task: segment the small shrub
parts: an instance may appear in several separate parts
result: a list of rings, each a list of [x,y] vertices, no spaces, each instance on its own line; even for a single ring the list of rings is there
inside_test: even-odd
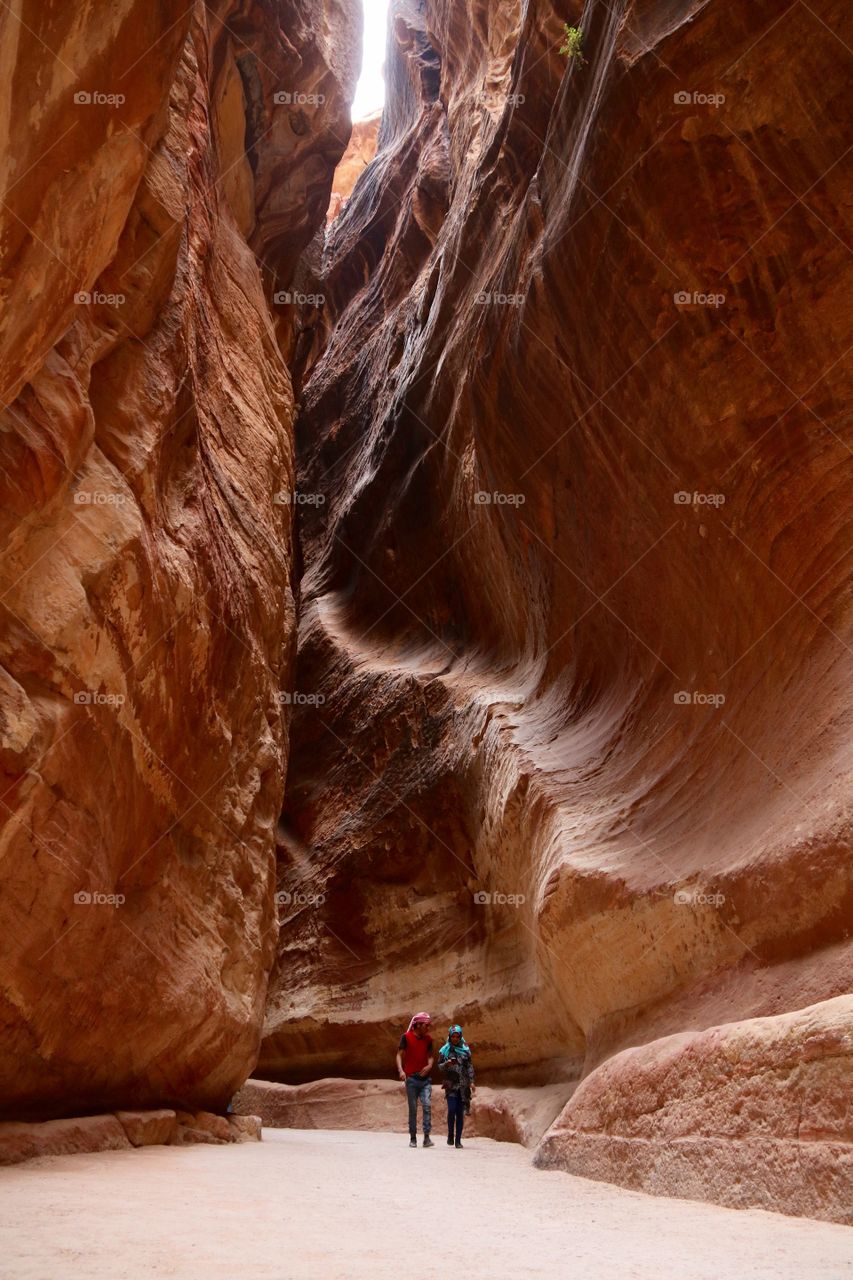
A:
[[[583,53],[583,32],[582,28],[570,26],[564,23],[564,41],[559,50],[560,54],[569,59],[574,59],[580,67],[586,65],[587,61]]]

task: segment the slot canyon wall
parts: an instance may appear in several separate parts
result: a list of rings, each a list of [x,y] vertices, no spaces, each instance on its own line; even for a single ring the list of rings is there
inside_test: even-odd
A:
[[[382,112],[378,111],[364,118],[353,122],[349,144],[335,171],[331,198],[327,212],[327,221],[330,222],[339,215],[350,195],[359,176],[375,156]]]
[[[531,1146],[562,1099],[567,1103],[536,1149],[536,1163],[654,1190],[843,1219],[853,1201],[849,656],[850,258],[843,103],[853,31],[841,0],[793,4],[712,0],[392,0],[387,59],[388,98],[372,162],[372,129],[356,133],[323,237],[335,169],[347,149],[358,56],[358,6],[326,0],[126,0],[76,7],[18,1],[0,12],[3,160],[0,644],[1,1112],[17,1121],[132,1107],[222,1108],[248,1075],[310,1087],[331,1116],[338,1076],[361,1078],[364,1114],[385,1114],[395,1041],[414,1008],[464,1021],[495,1116]],[[558,54],[563,22],[583,26],[583,60]]]
[[[276,939],[274,831],[283,793],[288,712],[279,700],[290,679],[295,637],[291,530],[294,394],[284,358],[296,313],[285,295],[303,250],[324,220],[335,166],[346,146],[359,53],[358,8],[320,0],[120,0],[76,6],[20,0],[0,13],[4,187],[2,211],[2,653],[0,657],[0,934],[2,941],[0,1107],[6,1116],[35,1118],[135,1106],[223,1107],[256,1061],[268,975]]]
[[[849,566],[850,420],[844,405],[849,371],[851,254],[843,191],[847,168],[843,100],[853,38],[848,10],[834,0],[792,6],[692,0],[571,4],[393,0],[386,69],[389,91],[377,153],[329,230],[322,271],[324,347],[307,372],[297,430],[301,583],[290,763],[279,841],[280,940],[257,1076],[293,1084],[324,1076],[388,1076],[399,1031],[415,1008],[462,1021],[489,1085],[581,1084],[538,1152],[537,1161],[653,1189],[834,1216],[851,1188],[851,960]],[[562,22],[583,25],[585,63],[558,54]]]

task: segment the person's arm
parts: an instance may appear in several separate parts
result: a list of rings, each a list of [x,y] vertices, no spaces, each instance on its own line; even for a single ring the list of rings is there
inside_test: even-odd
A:
[[[405,1083],[406,1077],[402,1062],[402,1055],[406,1044],[405,1037],[402,1037],[398,1049],[396,1057],[396,1062],[399,1080]]]
[[[459,1070],[458,1063],[455,1057],[449,1055],[443,1059],[439,1054],[438,1064],[439,1069],[443,1076],[442,1083],[442,1087],[447,1093],[453,1090],[459,1085]]]
[[[430,1076],[434,1062],[433,1049],[433,1043],[430,1039],[428,1046],[429,1057],[422,1074],[425,1076]]]

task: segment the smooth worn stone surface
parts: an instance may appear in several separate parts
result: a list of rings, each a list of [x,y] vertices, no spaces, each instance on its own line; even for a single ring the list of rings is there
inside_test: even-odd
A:
[[[585,1079],[537,1149],[536,1164],[663,1195],[702,1197],[735,1207],[756,1207],[853,1224],[853,997],[848,995],[790,1014],[675,1035],[615,1055]]]
[[[96,1115],[35,1123],[19,1122],[0,1122],[0,1164],[14,1164],[39,1157],[131,1148],[132,1143],[120,1120],[115,1115]]]
[[[408,1132],[406,1096],[401,1082],[386,1080],[325,1079],[295,1086],[250,1078],[236,1096],[233,1103],[237,1110],[256,1112],[267,1126],[278,1128],[363,1130]],[[477,1087],[465,1125],[465,1134],[534,1146],[564,1106],[572,1086],[558,1086],[540,1088],[496,1090],[485,1086]],[[433,1127],[439,1132],[445,1127],[447,1119],[446,1102],[439,1086],[434,1083],[432,1093]]]
[[[234,1134],[227,1117],[205,1112],[197,1112],[186,1127],[194,1131],[204,1131],[223,1141],[234,1141]]]
[[[176,1113],[168,1109],[161,1109],[150,1111],[119,1111],[115,1113],[133,1147],[166,1144],[174,1140],[178,1127]]]
[[[844,1219],[850,1202],[851,774],[849,351],[853,345],[845,119],[853,29],[843,0],[810,0],[781,11],[751,0],[538,0],[391,0],[382,121],[350,129],[360,10],[354,0],[122,0],[82,5],[0,2],[2,204],[0,233],[0,1117],[60,1126],[4,1130],[10,1159],[169,1135],[175,1145],[227,1145],[253,1133],[220,1114],[250,1072],[284,1082],[287,1121],[397,1127],[401,1089],[385,1078],[413,1008],[432,1011],[437,1042],[459,1020],[475,1052],[479,1101],[470,1131],[540,1146],[539,1161],[661,1192]],[[566,21],[583,24],[573,56],[558,52]]]
[[[349,139],[349,106],[358,60],[356,8],[322,0],[238,1],[125,0],[79,5],[23,0],[0,10],[4,94],[0,114],[3,179],[0,339],[0,916],[0,1116],[34,1119],[100,1110],[173,1107],[222,1109],[256,1061],[267,983],[275,947],[274,838],[286,766],[288,709],[279,694],[291,681],[295,618],[292,578],[293,387],[279,344],[295,322],[285,296],[303,250],[323,223],[335,166]]]
[[[440,1037],[451,1020],[463,1022],[483,1085],[516,1087],[584,1080],[626,1048],[734,1023],[778,1017],[845,994],[853,986],[849,606],[851,451],[847,412],[853,269],[845,221],[843,101],[849,77],[850,8],[835,0],[781,11],[743,0],[584,5],[583,61],[559,56],[562,23],[581,20],[580,6],[394,0],[386,63],[388,98],[373,159],[328,231],[322,276],[324,341],[311,349],[297,427],[302,573],[291,760],[278,842],[281,933],[257,1075],[294,1084],[325,1077],[386,1075],[412,1010],[429,1009]],[[705,1153],[691,1158],[690,1195],[727,1196],[709,1135]],[[794,1162],[783,1154],[769,1199],[804,1209]],[[812,1078],[816,1109],[831,1106],[839,1084],[831,1069]],[[749,1177],[755,1152],[731,1147],[732,1180]],[[765,1120],[743,1108],[744,1137],[763,1138]],[[756,1090],[769,1089],[772,1072],[755,1071]]]
[[[166,1109],[147,1111],[120,1111],[112,1115],[88,1116],[41,1122],[0,1122],[0,1164],[14,1163],[46,1155],[80,1153],[129,1147],[145,1147],[157,1145],[218,1144],[261,1140],[261,1120],[257,1115],[223,1116],[205,1112],[191,1113]]]
[[[244,1142],[262,1140],[262,1116],[251,1114],[239,1115],[229,1114],[227,1118],[234,1140]]]

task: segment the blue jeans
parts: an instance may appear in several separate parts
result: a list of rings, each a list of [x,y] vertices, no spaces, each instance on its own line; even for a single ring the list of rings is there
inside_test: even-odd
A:
[[[448,1091],[447,1096],[448,1120],[448,1141],[460,1141],[463,1131],[465,1112],[465,1106],[463,1096]]]
[[[430,1134],[431,1126],[431,1080],[427,1077],[413,1075],[406,1078],[406,1089],[408,1104],[409,1133],[411,1137],[415,1137],[417,1132],[417,1103],[420,1098],[423,1112],[423,1132],[425,1137]]]

